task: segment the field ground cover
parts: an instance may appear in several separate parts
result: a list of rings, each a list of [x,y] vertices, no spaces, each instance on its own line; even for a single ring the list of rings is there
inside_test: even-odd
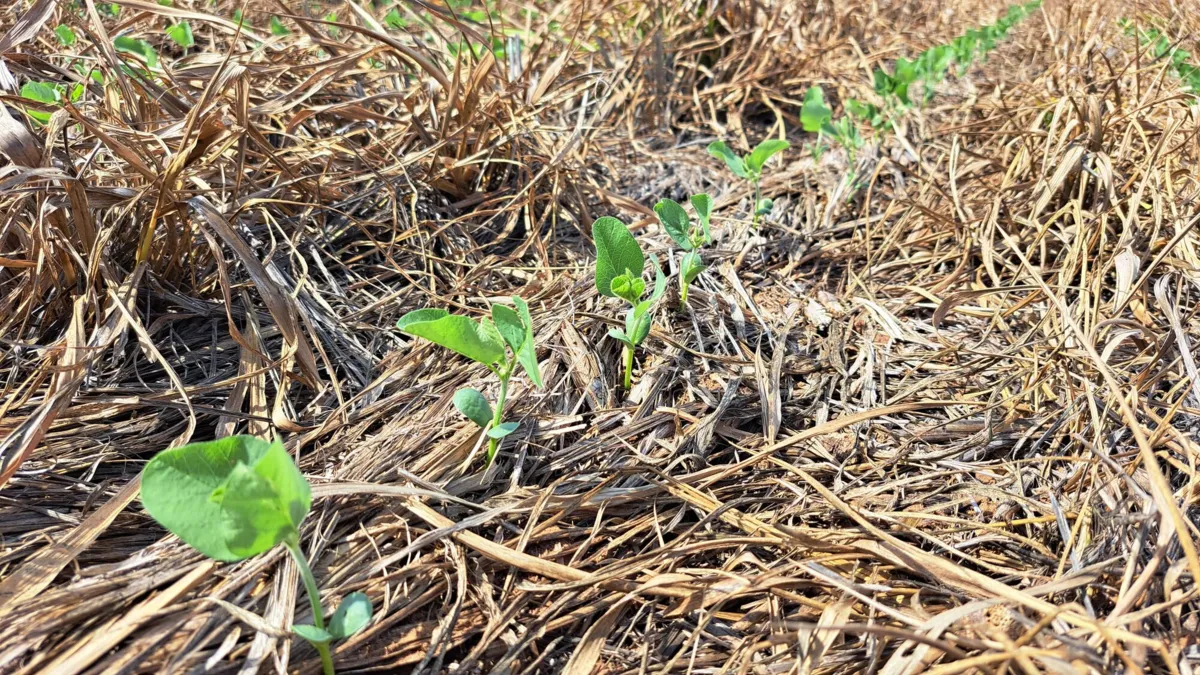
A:
[[[313,2],[198,0],[32,0],[0,11],[0,673],[300,673],[337,672],[508,673],[1193,673],[1200,664],[1200,443],[1200,270],[1196,10],[1187,2],[909,0]],[[189,454],[204,451],[225,474],[188,474]],[[763,140],[776,154],[747,159]]]

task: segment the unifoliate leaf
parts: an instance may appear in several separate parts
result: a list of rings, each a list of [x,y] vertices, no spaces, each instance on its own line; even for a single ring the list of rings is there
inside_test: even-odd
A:
[[[220,561],[236,561],[270,548],[276,541],[258,551],[260,545],[247,541],[236,520],[246,501],[270,495],[266,505],[260,503],[253,507],[271,510],[265,526],[274,537],[291,533],[284,530],[297,528],[311,506],[311,490],[281,443],[269,443],[250,436],[232,436],[220,440],[191,444],[161,452],[150,461],[143,472],[141,494],[146,511],[169,531],[203,554]],[[248,494],[238,493],[243,489],[250,490]]]
[[[603,296],[618,297],[612,287],[613,280],[624,273],[639,279],[644,269],[645,259],[640,247],[624,223],[615,218],[606,216],[597,219],[593,224],[592,231],[597,251],[595,279],[597,289]]]
[[[655,284],[654,289],[648,301],[651,304],[658,301],[664,294],[666,289],[667,281],[655,257],[651,255],[651,263],[655,272]]]
[[[704,243],[710,243],[712,239],[710,229],[710,223],[713,206],[713,200],[707,193],[701,193],[700,194],[692,195],[690,199],[692,205],[698,215],[702,229]]]
[[[521,347],[526,338],[526,331],[517,312],[505,306],[492,304],[492,318],[495,325],[500,334],[515,354]]]
[[[392,8],[384,17],[384,23],[389,29],[398,30],[405,28],[409,25],[408,21],[400,13],[396,8]]]
[[[282,21],[278,16],[271,16],[269,23],[269,29],[272,35],[280,37],[289,35],[291,31]]]
[[[618,329],[610,329],[607,334],[610,337],[618,341],[631,347],[635,346],[625,332]]]
[[[651,326],[652,318],[648,311],[634,312],[634,317],[632,321],[627,322],[627,331],[630,340],[635,347],[641,344],[649,334]]]
[[[519,422],[507,422],[494,426],[487,431],[487,436],[492,439],[498,440],[503,438],[515,431],[519,426]]]
[[[755,214],[760,216],[769,214],[773,209],[773,200],[769,198],[763,198],[756,203]]]
[[[344,597],[328,623],[328,633],[335,639],[345,639],[362,630],[369,622],[373,613],[372,603],[367,595],[361,592],[354,592]]]
[[[70,26],[64,24],[60,24],[54,28],[54,32],[60,43],[65,46],[73,46],[77,41],[77,36]]]
[[[830,119],[833,111],[825,104],[822,87],[813,85],[807,89],[801,109],[801,120],[803,128],[806,132],[816,132],[820,130],[824,122]]]
[[[154,69],[157,65],[157,54],[153,47],[146,41],[137,39],[127,36],[119,36],[113,40],[113,46],[117,52],[122,52],[140,56],[148,68]]]
[[[452,400],[453,404],[461,413],[480,427],[485,428],[492,422],[494,413],[491,405],[479,391],[469,388],[465,388],[456,392]]]
[[[297,635],[311,643],[318,644],[327,644],[336,638],[325,630],[314,627],[316,626],[305,624],[293,624],[292,629]]]
[[[685,284],[689,284],[697,278],[707,267],[703,263],[699,251],[691,251],[683,256],[680,265],[680,276]]]
[[[168,27],[166,31],[169,37],[178,45],[186,49],[194,46],[195,44],[193,33],[189,23],[186,21],[182,21]]]
[[[544,387],[536,355],[536,348],[533,330],[533,323],[528,305],[521,297],[513,296],[512,299],[520,316],[525,329],[525,339],[521,347],[516,353],[518,360],[535,386]]]
[[[750,175],[742,158],[738,155],[722,141],[714,141],[707,146],[708,153],[716,158],[723,160],[733,173],[739,177],[744,179],[748,179]]]
[[[685,250],[690,250],[694,248],[690,235],[691,224],[689,216],[681,205],[671,199],[662,199],[654,206],[654,210],[661,224],[676,244]]]
[[[411,312],[400,319],[396,326],[409,334],[424,338],[482,364],[491,365],[503,359],[505,353],[504,342],[489,320],[486,324],[476,322],[465,316],[448,314],[444,310],[427,309]]]
[[[284,506],[271,482],[247,464],[237,463],[227,478],[210,496],[210,500],[221,507],[221,519],[218,526],[225,532],[227,546],[231,552],[242,557],[249,557],[267,551],[287,538],[296,536],[297,531],[288,509]]]
[[[24,98],[47,104],[53,104],[59,101],[58,91],[54,85],[46,82],[31,81],[24,84],[21,89],[21,96]]]
[[[790,143],[786,141],[775,139],[766,139],[758,144],[758,145],[747,158],[746,165],[751,172],[756,174],[760,173],[767,160],[775,154],[789,147]]]

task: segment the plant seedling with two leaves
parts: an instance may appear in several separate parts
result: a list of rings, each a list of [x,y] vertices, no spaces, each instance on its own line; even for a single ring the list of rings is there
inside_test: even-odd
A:
[[[691,196],[690,201],[698,216],[698,223],[694,226],[682,205],[670,199],[659,200],[654,209],[661,224],[675,242],[686,252],[681,260],[679,269],[680,287],[680,311],[684,310],[687,304],[689,286],[707,267],[703,262],[699,250],[703,246],[711,242],[710,222],[713,203],[712,198],[707,194],[702,193]]]
[[[652,320],[651,311],[654,305],[665,294],[666,280],[653,255],[650,260],[655,270],[655,283],[649,299],[642,299],[647,287],[642,277],[647,262],[639,245],[624,223],[614,217],[600,217],[593,223],[592,232],[597,251],[595,274],[596,289],[604,296],[621,298],[630,304],[625,320],[625,330],[612,329],[607,334],[624,345],[624,387],[627,391],[631,388],[634,351],[649,334]]]
[[[400,330],[428,340],[486,366],[501,382],[495,410],[479,391],[467,387],[455,393],[452,401],[457,409],[483,429],[489,439],[487,466],[491,465],[502,439],[517,429],[520,423],[502,421],[510,378],[519,363],[537,388],[543,386],[536,355],[532,320],[527,303],[521,298],[512,296],[516,311],[504,305],[491,305],[491,319],[486,317],[477,322],[465,316],[451,314],[445,310],[433,308],[412,311],[403,316],[396,325]]]
[[[753,224],[757,226],[760,216],[770,213],[773,207],[773,200],[762,198],[760,184],[764,165],[775,154],[791,146],[786,140],[766,139],[759,143],[752,152],[744,157],[740,157],[722,141],[715,141],[707,147],[708,152],[713,156],[724,161],[733,173],[739,177],[750,181],[754,189]]]
[[[292,630],[317,648],[325,675],[335,674],[329,643],[355,634],[369,623],[373,609],[369,598],[360,591],[347,595],[327,622],[322,609],[316,581],[300,545],[299,527],[311,508],[311,488],[280,441],[269,442],[250,436],[232,436],[218,440],[191,444],[161,452],[149,462],[142,473],[141,496],[146,511],[167,530],[204,555],[220,561],[233,562],[259,555],[283,543],[295,561],[312,607],[313,624],[292,625]]]

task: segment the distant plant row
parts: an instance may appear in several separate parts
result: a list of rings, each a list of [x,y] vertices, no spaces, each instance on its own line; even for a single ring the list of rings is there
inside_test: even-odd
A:
[[[1184,83],[1186,89],[1190,92],[1200,94],[1200,66],[1193,65],[1190,61],[1192,55],[1190,51],[1179,48],[1167,35],[1155,28],[1138,30],[1132,21],[1128,19],[1122,19],[1120,23],[1127,34],[1132,36],[1136,34],[1142,47],[1148,50],[1155,60],[1168,60],[1170,71]]]
[[[826,103],[822,87],[814,85],[807,90],[801,110],[801,123],[805,131],[818,134],[818,140],[809,147],[817,158],[827,149],[827,142],[843,147],[853,159],[865,142],[855,121],[865,122],[878,132],[892,127],[894,120],[916,105],[929,103],[951,67],[957,65],[961,76],[976,60],[986,60],[988,54],[1007,37],[1011,30],[1040,6],[1043,0],[1033,0],[1027,3],[1011,5],[1003,16],[992,24],[970,29],[949,43],[929,48],[912,61],[902,57],[896,60],[890,73],[882,66],[873,71],[874,90],[881,102],[875,103],[851,99],[844,100],[845,115],[834,121],[832,110]]]

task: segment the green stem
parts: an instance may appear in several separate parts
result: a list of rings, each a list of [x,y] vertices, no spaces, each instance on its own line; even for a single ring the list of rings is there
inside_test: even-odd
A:
[[[755,179],[753,182],[755,195],[752,205],[752,224],[757,230],[759,219],[758,206],[761,200],[761,190],[759,180]]]
[[[298,568],[309,599],[313,615],[313,623],[316,628],[324,630],[325,626],[324,617],[320,602],[319,591],[310,566],[300,547],[298,537],[294,537],[284,542],[296,563]],[[328,643],[314,641],[313,646],[317,649],[322,665],[324,675],[336,675]]]
[[[681,312],[686,310],[688,296],[689,284],[681,279],[680,306],[679,308]]]
[[[504,371],[497,372],[500,380],[500,388],[496,406],[495,407],[491,428],[495,428],[502,422],[509,381],[514,364],[510,361]],[[490,438],[489,443],[485,468],[490,467],[498,451],[500,439]]]
[[[624,375],[624,389],[628,392],[631,388],[632,378],[633,360],[634,354],[633,347],[625,344],[623,353],[624,359],[624,364],[625,368]]]

